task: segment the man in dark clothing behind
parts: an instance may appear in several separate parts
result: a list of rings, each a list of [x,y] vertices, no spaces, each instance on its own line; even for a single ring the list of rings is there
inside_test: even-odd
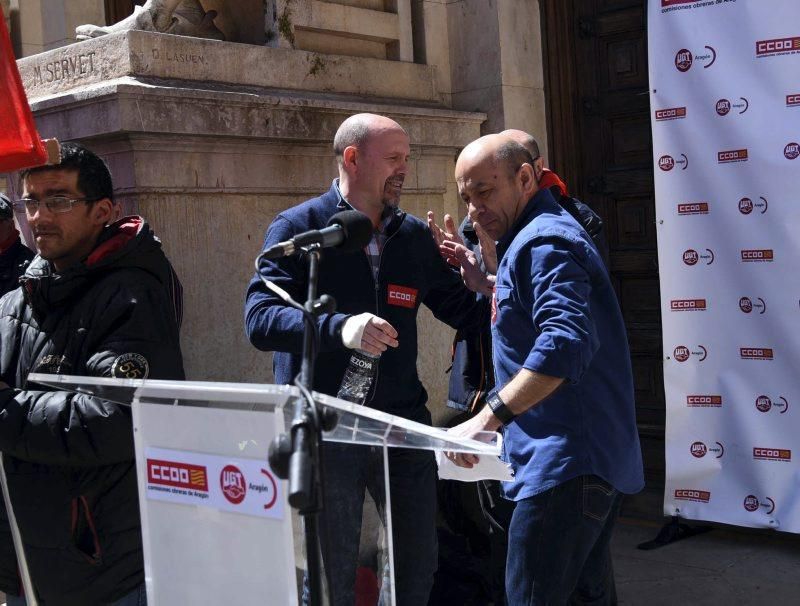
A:
[[[5,194],[0,193],[0,296],[18,287],[20,278],[35,254],[22,243],[19,233],[14,224],[12,202]]]
[[[141,217],[129,216],[108,225],[114,214],[111,176],[103,160],[80,145],[63,144],[60,164],[23,171],[24,193],[14,210],[26,213],[39,251],[21,280],[22,286],[0,300],[0,445],[11,504],[38,603],[48,606],[143,605],[145,598],[142,544],[130,408],[84,394],[64,392],[28,382],[30,372],[129,378],[181,379],[184,375],[174,305],[171,297],[174,275],[157,239]],[[9,606],[24,604],[9,524],[4,518],[0,527],[0,587],[9,594]]]

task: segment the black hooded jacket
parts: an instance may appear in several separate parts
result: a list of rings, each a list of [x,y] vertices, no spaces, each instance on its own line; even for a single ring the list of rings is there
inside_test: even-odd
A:
[[[179,379],[184,377],[174,302],[174,273],[150,227],[139,217],[126,217],[105,229],[95,249],[84,262],[55,275],[46,260],[36,256],[21,281],[22,286],[0,299],[0,379],[10,387],[0,390],[0,443],[12,503],[40,605],[82,606],[112,602],[133,590],[144,578],[131,412],[130,408],[87,395],[53,390],[27,381],[29,372],[132,378]],[[0,589],[19,594],[18,570],[4,506],[0,523]]]
[[[0,253],[0,296],[15,289],[19,286],[19,279],[24,273],[27,267],[35,255],[35,253],[25,246],[17,235],[16,241],[6,250]]]

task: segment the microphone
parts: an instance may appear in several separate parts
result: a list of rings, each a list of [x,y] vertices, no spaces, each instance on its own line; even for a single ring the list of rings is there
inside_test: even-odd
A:
[[[296,235],[290,239],[271,246],[262,253],[261,258],[266,259],[274,259],[292,255],[300,249],[307,246],[318,244],[321,248],[334,247],[346,253],[354,252],[365,247],[372,238],[372,221],[360,211],[348,210],[337,213],[330,218],[326,227],[320,230],[311,230]]]

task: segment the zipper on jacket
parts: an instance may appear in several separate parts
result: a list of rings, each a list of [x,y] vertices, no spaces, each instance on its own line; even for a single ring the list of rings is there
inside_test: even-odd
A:
[[[91,564],[96,565],[101,563],[102,552],[98,535],[96,529],[95,523],[85,496],[72,499],[71,524],[71,532],[74,544],[76,548],[86,559]],[[78,525],[79,515],[81,508],[84,515],[84,519],[93,541],[94,554],[91,555],[85,552],[78,543]]]

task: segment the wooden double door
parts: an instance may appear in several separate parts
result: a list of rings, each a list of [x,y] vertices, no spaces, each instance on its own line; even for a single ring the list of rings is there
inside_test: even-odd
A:
[[[664,449],[665,403],[663,384],[661,332],[648,78],[646,21],[646,0],[541,0],[550,144],[550,165],[569,184],[571,193],[591,206],[605,221],[610,248],[611,272],[627,328],[633,364],[638,427],[643,450],[647,488],[640,496],[627,500],[626,510],[630,514],[660,517],[664,482]]]

